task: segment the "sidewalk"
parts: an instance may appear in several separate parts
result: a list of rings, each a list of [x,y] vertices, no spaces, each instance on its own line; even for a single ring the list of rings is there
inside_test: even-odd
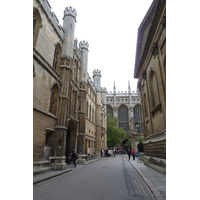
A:
[[[76,169],[73,164],[73,162],[71,165],[67,165],[67,168],[64,170],[50,170],[42,173],[36,174],[33,175],[33,185],[41,182],[52,178],[63,174],[66,173],[71,172],[71,171]],[[102,158],[94,158],[96,159],[89,160],[84,163],[78,163],[78,165],[87,165],[97,161]]]
[[[166,174],[165,174],[154,169],[146,165],[141,161],[141,163],[136,162],[138,161],[137,156],[134,161],[132,155],[129,161],[131,161],[130,162],[147,185],[153,194],[156,199],[157,200],[165,200],[166,198]],[[128,156],[127,154],[127,158],[128,160]]]

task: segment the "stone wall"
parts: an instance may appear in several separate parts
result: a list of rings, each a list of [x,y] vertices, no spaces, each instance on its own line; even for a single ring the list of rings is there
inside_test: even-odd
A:
[[[150,156],[160,158],[166,159],[166,140],[163,141],[153,142],[146,143],[148,144],[143,144],[144,151],[146,156]]]
[[[43,152],[45,143],[46,135],[46,128],[48,128],[54,130],[54,128],[56,124],[56,118],[52,116],[54,115],[44,113],[41,111],[34,109],[33,112],[33,160],[36,161],[43,160],[44,158]]]

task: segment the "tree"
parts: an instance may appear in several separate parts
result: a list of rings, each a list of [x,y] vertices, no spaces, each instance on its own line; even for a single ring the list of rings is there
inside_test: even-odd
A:
[[[107,145],[108,147],[112,147],[121,145],[121,144],[126,137],[126,132],[121,127],[119,128],[117,127],[118,123],[118,117],[113,117],[112,119],[112,116],[108,114],[107,117]]]

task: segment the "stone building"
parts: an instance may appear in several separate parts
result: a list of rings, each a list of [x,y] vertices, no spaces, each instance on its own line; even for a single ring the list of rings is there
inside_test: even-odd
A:
[[[87,72],[88,66],[88,60],[89,44],[85,41],[81,41],[78,46],[78,40],[74,38],[76,19],[77,14],[76,10],[71,7],[66,7],[64,11],[63,23],[63,27],[59,25],[59,22],[55,14],[51,11],[51,7],[47,0],[33,0],[33,156],[34,166],[49,162],[54,169],[62,169],[66,168],[66,164],[73,149],[79,154],[80,162],[83,155],[96,153],[97,156],[100,155],[100,148],[107,148],[106,117],[106,89],[101,87],[100,79],[101,75],[100,70],[94,70],[93,75],[94,83]]]
[[[127,139],[132,140],[132,145],[136,150],[137,148],[138,138],[139,136],[143,136],[143,128],[142,115],[140,101],[140,96],[138,92],[131,91],[130,83],[128,81],[128,91],[116,91],[115,81],[113,91],[107,92],[106,98],[107,104],[107,114],[111,114],[112,117],[118,117],[118,127],[122,127],[125,131],[127,136]]]
[[[138,30],[135,65],[134,70],[134,78],[138,78],[138,88],[140,92],[142,111],[144,130],[144,140],[143,144],[144,152],[144,163],[154,168],[163,172],[166,172],[166,0],[154,0],[151,5],[139,27]]]

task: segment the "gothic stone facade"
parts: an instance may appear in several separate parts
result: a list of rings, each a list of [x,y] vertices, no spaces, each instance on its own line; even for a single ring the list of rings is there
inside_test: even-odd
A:
[[[79,155],[95,153],[100,156],[100,148],[106,148],[107,143],[106,124],[106,108],[105,104],[106,100],[106,88],[101,88],[99,76],[102,73],[98,70],[94,70],[93,76],[94,84],[87,72],[89,46],[88,42],[82,41],[78,45],[78,41],[74,37],[76,18],[76,10],[70,7],[66,7],[64,11],[63,24],[63,28],[59,23],[47,0],[33,0],[33,162],[51,159],[53,168],[62,169],[66,168],[66,163],[72,150],[75,149]]]
[[[130,83],[128,83],[128,92],[126,91],[116,91],[115,81],[114,83],[114,91],[112,92],[113,91],[108,92],[106,96],[107,104],[107,114],[111,114],[112,117],[118,117],[119,122],[118,123],[118,127],[122,127],[125,131],[127,136],[127,139],[132,140],[132,149],[133,147],[137,150],[138,138],[138,137],[143,136],[143,128],[142,115],[140,101],[140,96],[138,92],[137,92],[132,91],[131,93]]]
[[[138,88],[140,92],[141,100],[142,111],[144,130],[144,140],[143,144],[144,150],[144,163],[152,167],[165,173],[166,171],[166,0],[154,0],[151,5],[145,16],[138,29],[138,33],[135,64],[134,73],[134,78],[138,78]]]

